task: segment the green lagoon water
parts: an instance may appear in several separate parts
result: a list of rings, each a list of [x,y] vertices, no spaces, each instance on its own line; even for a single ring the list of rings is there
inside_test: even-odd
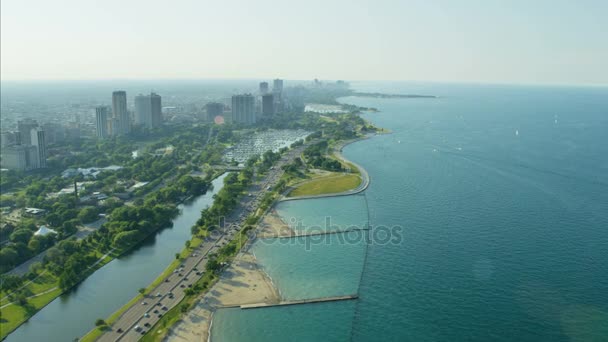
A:
[[[359,300],[254,310],[221,310],[216,313],[212,330],[212,341],[608,341],[608,87],[545,87],[378,83],[356,84],[357,90],[440,95],[438,99],[392,99],[346,98],[341,101],[378,108],[381,112],[366,114],[367,119],[394,132],[346,146],[344,155],[367,169],[373,181],[365,192],[368,206],[361,206],[361,196],[284,203],[277,209],[282,216],[296,216],[304,222],[322,223],[328,213],[351,225],[362,208],[370,208],[371,243],[350,244],[336,239],[306,251],[306,240],[290,245],[273,244],[255,245],[253,250],[282,292],[296,298],[358,289]],[[401,227],[388,243],[382,236],[383,227]],[[356,277],[357,261],[364,276]]]

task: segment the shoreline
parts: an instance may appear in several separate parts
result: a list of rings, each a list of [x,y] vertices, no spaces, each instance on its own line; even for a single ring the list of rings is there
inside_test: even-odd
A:
[[[163,341],[183,342],[196,340],[211,341],[211,332],[214,316],[218,309],[238,307],[242,305],[262,303],[275,304],[281,301],[280,293],[269,276],[257,261],[254,254],[248,250],[250,245],[245,248],[222,274],[218,280],[200,299],[194,308],[189,311],[178,323],[171,327]]]
[[[259,275],[262,283],[266,283],[271,293],[276,293],[275,300],[280,302],[281,298],[280,291],[271,278],[257,261],[254,254],[248,249],[260,238],[271,238],[292,237],[298,234],[282,219],[276,210],[277,203],[287,200],[295,200],[354,195],[366,190],[370,182],[370,176],[363,167],[349,160],[342,155],[343,148],[350,144],[367,139],[375,135],[392,133],[387,131],[382,131],[338,143],[333,149],[335,157],[345,164],[354,166],[358,169],[358,173],[362,180],[361,184],[354,189],[338,193],[326,194],[315,196],[305,196],[290,198],[285,197],[295,187],[288,187],[262,215],[256,229],[256,236],[248,241],[239,253],[239,257],[248,253],[253,258],[255,265],[255,270]],[[209,304],[209,300],[218,294],[216,289],[226,284],[229,280],[222,275],[214,285],[204,294],[200,296],[195,308],[191,310],[174,325],[168,328],[168,332],[162,340],[164,342],[173,341],[178,342],[196,340],[204,340],[210,342],[215,315],[218,309],[224,308],[237,307],[236,303],[229,303],[218,301],[223,306],[213,306]],[[231,262],[227,269],[239,269],[236,260]],[[243,300],[239,300],[238,308],[243,304]],[[203,316],[201,320],[196,318]]]
[[[341,142],[334,147],[334,155],[341,161],[346,164],[350,164],[356,167],[361,178],[361,184],[355,188],[341,192],[315,195],[310,195],[291,197],[286,197],[286,194],[296,189],[293,187],[288,188],[277,202],[322,198],[345,196],[361,193],[367,189],[371,181],[371,179],[367,171],[361,166],[349,160],[342,155],[343,148],[350,144],[368,139],[373,135],[368,134],[362,137]]]

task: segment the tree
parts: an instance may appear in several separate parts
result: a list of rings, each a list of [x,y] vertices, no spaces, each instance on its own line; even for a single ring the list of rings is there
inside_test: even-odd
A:
[[[8,246],[1,249],[0,250],[0,265],[4,266],[8,265],[10,270],[10,266],[14,265],[17,261],[19,256],[17,252],[12,246]]]
[[[106,325],[106,324],[105,320],[100,318],[101,319],[97,319],[95,322],[96,327],[97,326],[101,326]]]
[[[85,207],[79,212],[77,217],[81,222],[85,223],[89,223],[94,221],[97,220],[98,216],[98,210],[94,207]]]
[[[143,295],[144,294],[145,294],[146,289],[144,288],[140,288],[139,287],[138,292]]]
[[[175,253],[175,257],[178,261],[180,258],[180,253]]]
[[[31,273],[38,274],[43,268],[42,263],[38,262],[35,262],[30,265],[29,270]]]
[[[22,306],[25,306],[28,302],[26,297],[25,294],[21,293],[19,293],[17,299],[17,303]]]
[[[20,229],[13,232],[10,236],[10,241],[15,242],[15,243],[20,242],[26,244],[28,243],[30,239],[33,235],[32,231],[24,229]]]
[[[189,249],[191,245],[191,241],[190,240],[186,240],[188,241],[185,241],[185,246],[188,250]]]

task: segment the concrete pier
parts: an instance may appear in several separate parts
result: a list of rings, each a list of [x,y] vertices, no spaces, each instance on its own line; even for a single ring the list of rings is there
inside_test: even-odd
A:
[[[265,308],[279,306],[306,304],[325,302],[339,301],[348,300],[353,300],[358,298],[358,295],[354,295],[338,296],[317,298],[311,299],[299,300],[289,301],[285,301],[278,303],[265,303],[245,304],[240,306],[241,309],[246,309]]]

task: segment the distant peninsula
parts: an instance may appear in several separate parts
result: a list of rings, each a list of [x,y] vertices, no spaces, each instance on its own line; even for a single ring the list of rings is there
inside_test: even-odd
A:
[[[363,97],[384,98],[437,98],[437,96],[432,95],[428,95],[406,94],[391,94],[379,93],[359,92],[355,92],[351,95],[356,96]]]

